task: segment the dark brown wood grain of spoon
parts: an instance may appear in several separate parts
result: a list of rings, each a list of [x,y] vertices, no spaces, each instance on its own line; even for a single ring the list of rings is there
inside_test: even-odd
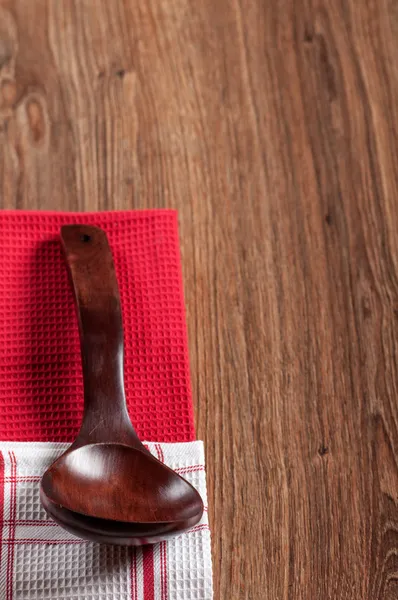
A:
[[[68,225],[61,228],[61,238],[75,294],[80,334],[84,387],[84,413],[80,432],[71,447],[51,465],[42,478],[40,492],[43,505],[49,515],[64,528],[82,538],[100,542],[124,545],[138,545],[160,541],[189,529],[199,521],[203,512],[203,503],[199,494],[186,480],[152,456],[139,439],[131,423],[126,407],[123,372],[123,332],[119,291],[112,257],[105,232],[96,227],[83,225]]]

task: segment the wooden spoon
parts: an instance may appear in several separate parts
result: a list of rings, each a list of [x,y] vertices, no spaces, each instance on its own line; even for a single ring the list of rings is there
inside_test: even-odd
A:
[[[71,447],[49,467],[41,481],[41,501],[48,514],[63,527],[79,537],[96,541],[124,545],[137,545],[156,542],[189,529],[199,521],[203,512],[203,503],[197,491],[185,480],[150,454],[140,441],[130,421],[126,407],[123,372],[123,332],[119,292],[111,253],[105,232],[96,227],[81,225],[68,225],[61,228],[61,237],[75,293],[80,333],[84,387],[84,413],[80,432]]]

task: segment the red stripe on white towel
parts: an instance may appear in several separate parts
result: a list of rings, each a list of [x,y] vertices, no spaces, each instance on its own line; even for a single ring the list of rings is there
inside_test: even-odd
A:
[[[16,479],[17,469],[15,454],[12,451],[8,453],[9,455],[11,476],[10,487],[10,495],[9,540],[8,550],[6,578],[6,600],[12,600],[13,594],[13,580],[14,560],[15,548],[14,543],[16,523],[16,513],[17,491],[17,483]]]
[[[168,593],[167,570],[167,547],[166,542],[160,542],[160,584],[161,592],[160,596],[161,600],[168,600]],[[158,457],[159,460],[164,463],[165,462],[163,450],[160,444],[157,443],[155,446]]]
[[[4,465],[4,459],[3,454],[4,453],[0,452],[0,533],[1,539],[3,536],[4,514],[4,484],[5,480],[4,471],[5,470]],[[2,550],[2,544],[0,544],[0,573],[1,571],[2,559],[3,555]]]
[[[155,600],[154,568],[154,553],[152,545],[142,547],[143,561],[143,586],[144,592],[143,594],[144,600]]]

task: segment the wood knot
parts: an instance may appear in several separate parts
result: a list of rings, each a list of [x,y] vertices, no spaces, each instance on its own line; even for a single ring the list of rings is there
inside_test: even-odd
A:
[[[0,104],[4,107],[8,108],[13,106],[15,104],[17,92],[16,89],[16,85],[14,81],[10,80],[5,80],[1,83],[0,92]]]
[[[336,75],[331,44],[331,40],[324,36],[324,32],[316,31],[313,26],[307,26],[304,28],[303,39],[302,37],[304,43],[308,48],[310,52],[314,54],[318,63],[318,67],[320,75],[323,78],[330,101],[336,100],[338,93],[337,77]]]
[[[0,39],[0,69],[9,63],[13,55],[13,50],[11,46],[4,39]]]
[[[0,6],[0,71],[2,71],[2,75],[12,76],[14,72],[14,65],[16,56],[18,52],[18,34],[15,20],[10,11],[5,9]]]
[[[304,28],[304,33],[303,37],[304,43],[309,44],[313,43],[314,35],[312,28],[311,30],[308,26]]]
[[[337,86],[335,70],[333,64],[330,54],[326,39],[322,34],[318,34],[317,38],[319,50],[319,59],[321,72],[323,75],[330,99],[333,100],[337,97]]]
[[[362,298],[362,303],[361,301],[362,306],[362,310],[363,318],[366,319],[370,318],[372,315],[371,305],[369,299],[367,298]]]
[[[45,135],[46,125],[43,109],[40,103],[36,99],[32,99],[27,102],[26,109],[29,124],[32,134],[34,142],[38,143],[43,139]]]
[[[318,455],[322,457],[329,453],[329,451],[328,447],[323,444],[322,443],[318,449]]]
[[[325,221],[329,227],[332,223],[332,218],[330,214],[329,213],[325,215]]]

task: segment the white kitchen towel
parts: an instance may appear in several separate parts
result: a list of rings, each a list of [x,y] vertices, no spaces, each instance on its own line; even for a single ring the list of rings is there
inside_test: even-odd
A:
[[[212,600],[212,579],[210,534],[207,516],[207,502],[203,442],[197,441],[188,443],[145,443],[153,454],[188,480],[200,493],[206,506],[202,521],[186,533],[167,542],[140,548],[126,548],[83,541],[65,531],[48,518],[40,503],[39,490],[41,476],[48,466],[67,448],[68,444],[40,442],[0,442],[0,522],[1,534],[0,557],[0,600]]]

